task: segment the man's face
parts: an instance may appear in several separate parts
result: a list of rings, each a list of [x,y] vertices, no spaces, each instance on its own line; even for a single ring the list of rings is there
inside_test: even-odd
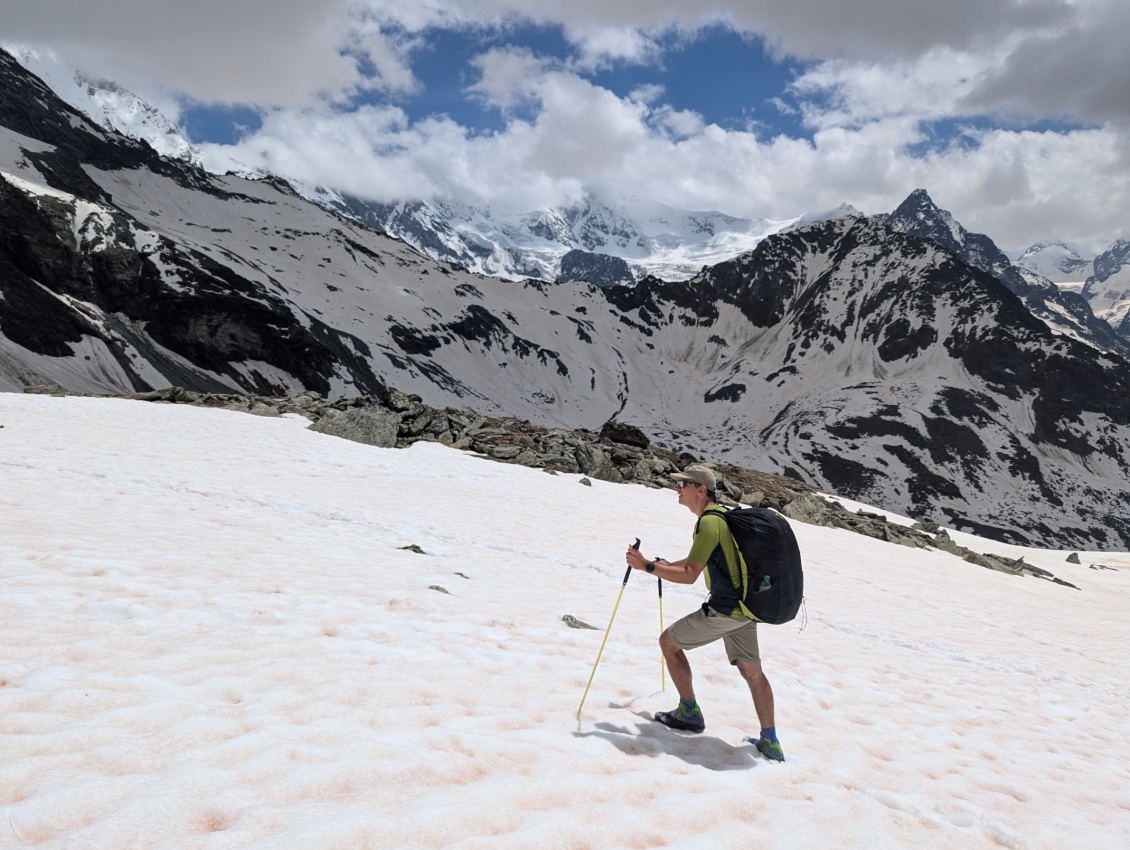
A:
[[[702,492],[706,489],[701,485],[699,485],[692,481],[677,481],[676,485],[679,503],[693,510],[697,507],[702,497]]]

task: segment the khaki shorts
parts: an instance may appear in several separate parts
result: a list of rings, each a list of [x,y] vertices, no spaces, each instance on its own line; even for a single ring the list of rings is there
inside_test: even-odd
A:
[[[720,614],[705,606],[675,622],[667,631],[674,644],[684,651],[697,648],[722,639],[731,665],[739,661],[760,665],[760,660],[756,626],[756,621],[745,618],[735,618]]]

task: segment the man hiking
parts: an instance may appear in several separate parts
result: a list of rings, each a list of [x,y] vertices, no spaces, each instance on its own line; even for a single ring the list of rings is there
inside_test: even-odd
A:
[[[783,750],[776,737],[773,692],[761,666],[755,620],[746,617],[739,607],[740,565],[737,545],[722,514],[726,510],[716,503],[715,489],[717,484],[714,473],[704,465],[693,465],[674,475],[679,502],[698,517],[691,549],[686,558],[675,562],[658,559],[649,560],[637,549],[628,547],[626,562],[632,569],[643,570],[667,581],[692,585],[705,570],[705,580],[710,596],[700,609],[682,618],[663,632],[658,642],[681,700],[675,710],[655,714],[655,719],[674,729],[701,733],[705,728],[705,720],[694,694],[691,669],[685,651],[722,639],[729,659],[748,684],[761,728],[756,747],[766,758],[784,762]]]

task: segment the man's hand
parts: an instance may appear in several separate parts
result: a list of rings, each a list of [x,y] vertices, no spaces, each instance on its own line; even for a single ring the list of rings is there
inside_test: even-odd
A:
[[[626,553],[626,562],[632,569],[639,570],[644,570],[648,560],[636,547],[629,546]]]

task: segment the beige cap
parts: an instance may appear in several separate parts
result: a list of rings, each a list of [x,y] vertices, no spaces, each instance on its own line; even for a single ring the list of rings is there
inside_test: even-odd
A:
[[[697,484],[705,486],[712,491],[716,489],[717,483],[715,473],[704,465],[697,464],[686,467],[684,471],[679,473],[674,473],[671,477],[675,480],[691,481]]]

